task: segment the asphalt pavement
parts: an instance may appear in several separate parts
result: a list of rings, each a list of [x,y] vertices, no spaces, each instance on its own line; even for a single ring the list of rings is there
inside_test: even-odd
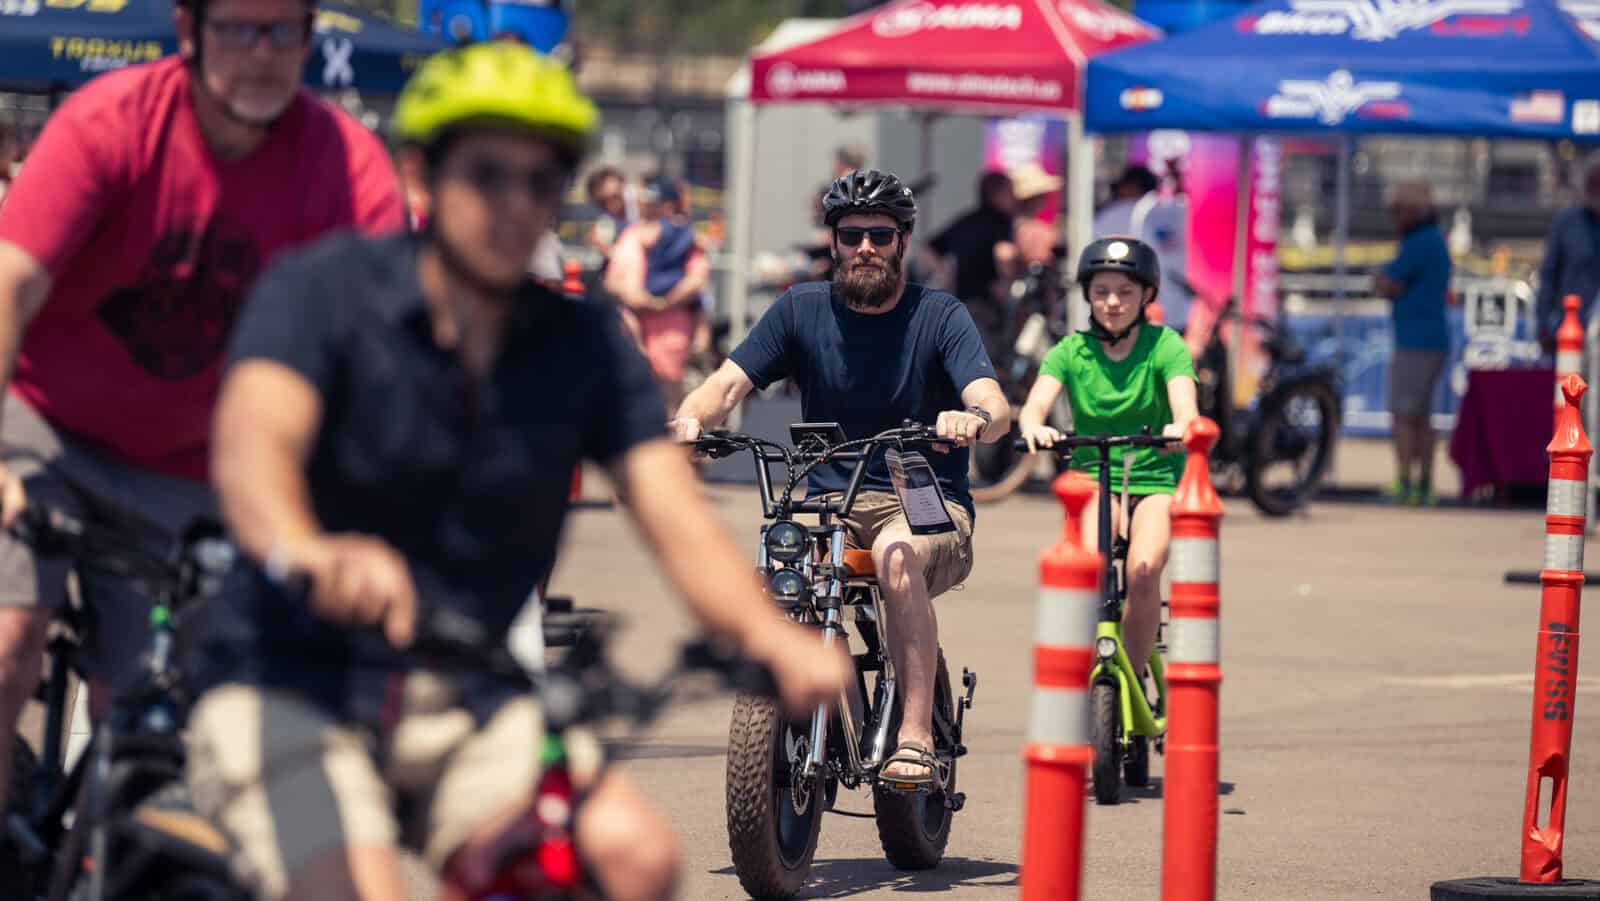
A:
[[[1268,520],[1242,502],[1228,501],[1222,534],[1223,661],[1218,897],[1236,900],[1426,898],[1433,880],[1487,874],[1516,875],[1528,752],[1532,662],[1540,589],[1502,583],[1506,569],[1538,569],[1542,559],[1542,517],[1537,510],[1399,509],[1370,504],[1324,502],[1286,520]],[[944,866],[929,872],[899,873],[884,863],[871,818],[827,816],[808,897],[871,899],[925,893],[955,900],[1017,896],[1024,772],[1021,756],[1028,708],[1037,553],[1060,533],[1061,513],[1055,499],[1032,494],[978,510],[973,574],[964,587],[937,600],[941,637],[954,671],[967,666],[980,674],[959,777],[969,803],[957,817]],[[724,823],[723,789],[729,701],[678,708],[647,733],[622,742],[623,766],[678,828],[686,862],[679,897],[696,901],[745,898],[731,869]],[[617,659],[634,675],[658,674],[693,627],[621,511],[590,509],[572,521],[554,583],[554,592],[624,612],[631,624],[617,645]],[[1159,898],[1163,807],[1158,756],[1152,789],[1134,791],[1117,807],[1088,806],[1084,898]],[[1565,856],[1569,876],[1600,876],[1600,714],[1591,705],[1593,678],[1579,682]],[[708,490],[738,540],[753,549],[759,517],[754,489],[717,485]],[[870,814],[870,795],[843,792],[838,807]],[[1600,657],[1583,667],[1600,674]]]

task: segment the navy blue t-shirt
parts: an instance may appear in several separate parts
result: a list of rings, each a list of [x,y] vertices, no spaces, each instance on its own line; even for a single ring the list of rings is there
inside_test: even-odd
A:
[[[799,284],[782,294],[730,357],[760,389],[788,377],[800,387],[805,421],[839,423],[849,439],[864,438],[899,425],[906,419],[933,425],[941,411],[965,409],[960,392],[975,379],[996,377],[979,333],[965,306],[952,295],[910,283],[895,308],[884,314],[861,314],[850,309],[826,281]],[[959,448],[946,453],[926,452],[946,497],[973,511],[968,485],[968,449]],[[811,494],[845,491],[854,462],[819,466],[809,478]],[[893,491],[881,452],[868,465],[862,490]]]

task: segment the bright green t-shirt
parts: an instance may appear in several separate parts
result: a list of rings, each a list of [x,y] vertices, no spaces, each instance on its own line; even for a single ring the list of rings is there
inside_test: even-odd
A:
[[[1166,386],[1170,379],[1181,376],[1195,378],[1194,366],[1185,343],[1175,330],[1146,323],[1142,326],[1132,351],[1120,361],[1107,358],[1100,340],[1082,333],[1069,335],[1047,352],[1039,372],[1063,382],[1070,405],[1075,433],[1082,435],[1136,435],[1145,425],[1157,436],[1173,419]],[[1183,467],[1183,455],[1144,448],[1132,451],[1129,494],[1173,493]],[[1069,468],[1095,475],[1099,451],[1094,448],[1075,449]],[[1122,484],[1122,458],[1125,448],[1112,449],[1111,490],[1120,492]]]

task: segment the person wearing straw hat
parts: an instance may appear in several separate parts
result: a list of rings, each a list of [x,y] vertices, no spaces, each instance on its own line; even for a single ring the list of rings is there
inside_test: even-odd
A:
[[[1016,277],[1027,265],[1035,263],[1047,265],[1052,262],[1058,235],[1055,229],[1038,217],[1050,195],[1063,187],[1064,179],[1046,172],[1037,162],[1028,162],[1009,171],[1013,194],[1017,202],[1012,241],[998,244],[995,251],[999,272],[1007,279]]]

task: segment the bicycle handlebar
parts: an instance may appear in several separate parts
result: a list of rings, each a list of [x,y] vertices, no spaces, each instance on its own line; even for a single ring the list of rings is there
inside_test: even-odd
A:
[[[780,444],[751,435],[723,430],[705,430],[699,438],[684,444],[714,458],[725,457],[740,451],[749,450],[755,459],[764,517],[769,519],[793,513],[802,513],[848,515],[861,486],[867,465],[881,445],[936,444],[950,440],[941,438],[934,427],[906,420],[901,426],[885,430],[867,438],[853,439],[831,445],[816,442],[801,450],[792,450]],[[793,489],[820,464],[851,461],[856,464],[843,497],[836,501],[824,497],[791,502]],[[767,463],[782,462],[786,470],[786,483],[780,500],[774,505],[771,477],[767,470]]]
[[[1165,449],[1181,444],[1182,439],[1174,436],[1149,435],[1095,436],[1082,436],[1069,434],[1048,447],[1038,447],[1037,451],[1054,453],[1058,456],[1066,456],[1078,448],[1091,447],[1100,449],[1103,457],[1108,456],[1111,449],[1116,447]],[[1013,448],[1021,452],[1033,452],[1026,439],[1014,439]]]
[[[621,617],[603,610],[554,616],[560,626],[570,629],[571,645],[558,663],[543,672],[529,673],[505,645],[495,643],[483,623],[442,602],[443,598],[423,593],[413,639],[404,652],[432,667],[445,671],[488,673],[532,686],[538,696],[551,732],[620,717],[642,727],[655,719],[669,704],[699,697],[681,692],[675,684],[692,673],[715,674],[724,689],[777,698],[776,679],[765,665],[734,654],[706,637],[682,644],[674,667],[653,683],[641,684],[624,679],[611,665],[604,651],[623,621]],[[310,578],[296,573],[280,584],[280,589],[300,604],[305,615],[311,615],[307,601],[311,587]]]
[[[134,582],[139,590],[149,594],[171,592],[170,603],[176,608],[192,598],[187,591],[198,576],[223,574],[233,563],[234,550],[218,522],[198,518],[183,535],[173,538],[165,554],[151,550],[149,544],[130,539],[123,531],[83,521],[67,511],[50,505],[34,504],[26,508],[9,531],[44,556],[72,558],[76,566]],[[160,531],[153,523],[143,523],[143,528]],[[122,514],[132,519],[134,514]]]

